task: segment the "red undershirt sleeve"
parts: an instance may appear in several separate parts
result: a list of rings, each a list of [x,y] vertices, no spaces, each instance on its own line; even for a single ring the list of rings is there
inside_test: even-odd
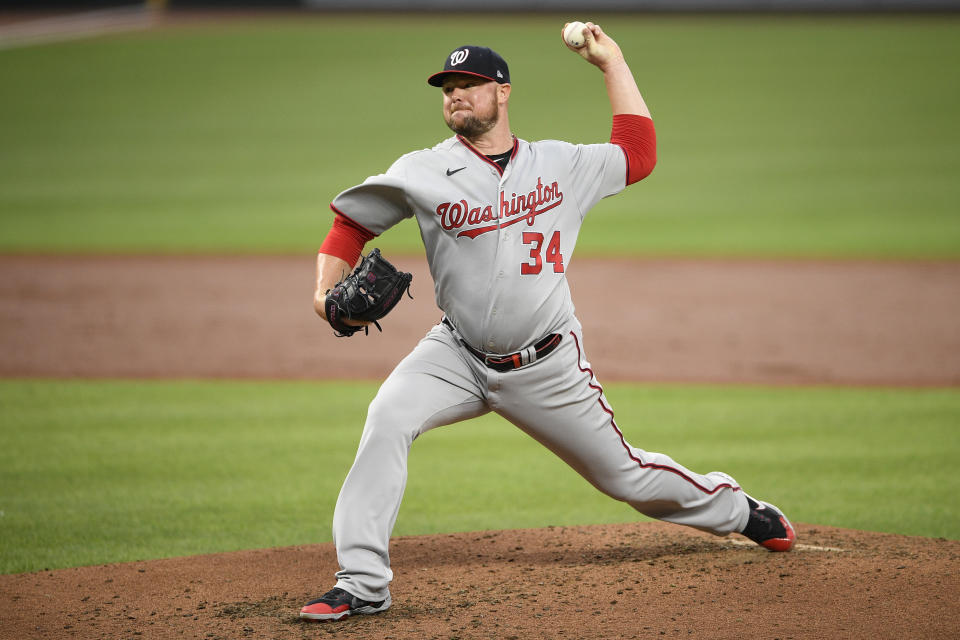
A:
[[[352,267],[357,261],[365,244],[374,238],[376,234],[350,219],[331,205],[336,215],[332,226],[318,252],[337,257],[347,262]]]
[[[653,122],[649,117],[632,114],[618,114],[613,116],[613,121],[610,142],[619,146],[623,149],[627,162],[627,171],[626,184],[630,185],[643,179],[651,173],[656,163],[656,137]]]

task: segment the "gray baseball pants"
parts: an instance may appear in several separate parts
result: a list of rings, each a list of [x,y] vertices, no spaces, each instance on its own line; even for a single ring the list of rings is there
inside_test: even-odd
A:
[[[556,454],[599,490],[650,517],[698,528],[721,536],[745,528],[749,511],[743,491],[727,476],[697,474],[677,464],[668,456],[631,447],[614,421],[613,413],[585,356],[580,324],[573,318],[562,332],[562,343],[542,359],[508,372],[491,370],[465,349],[453,331],[443,323],[433,327],[408,356],[390,374],[371,403],[355,461],[344,482],[334,511],[333,532],[339,565],[337,586],[360,598],[373,601],[386,599],[393,574],[389,562],[389,541],[406,485],[408,452],[415,438],[429,430],[495,411]]]

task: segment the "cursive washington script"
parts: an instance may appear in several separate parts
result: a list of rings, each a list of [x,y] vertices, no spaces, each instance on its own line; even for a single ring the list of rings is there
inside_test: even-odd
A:
[[[466,199],[441,203],[436,209],[442,228],[449,231],[469,227],[458,232],[457,237],[475,238],[484,233],[523,221],[532,226],[536,217],[560,205],[563,201],[563,193],[555,180],[549,185],[543,185],[542,178],[538,177],[536,187],[525,194],[512,193],[510,200],[506,199],[504,192],[500,191],[498,210],[495,214],[492,205],[471,207]]]

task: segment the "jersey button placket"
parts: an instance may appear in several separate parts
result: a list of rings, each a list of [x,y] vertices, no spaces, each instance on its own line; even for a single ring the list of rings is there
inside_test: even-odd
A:
[[[497,174],[498,180],[498,185],[496,201],[498,207],[496,220],[497,226],[497,241],[499,246],[495,259],[495,263],[499,263],[504,253],[503,244],[506,238],[506,234],[502,227],[502,221],[499,217],[499,204],[503,187],[503,177]],[[496,336],[488,334],[485,351],[493,352],[496,342]],[[496,275],[495,280],[501,280],[504,274],[504,270],[494,263],[493,268]],[[489,314],[490,320],[493,321],[497,313],[497,306],[491,306]],[[488,369],[488,381],[494,372]],[[498,174],[497,170],[492,173]]]
[[[507,246],[511,237],[511,232],[503,227],[503,219],[499,217],[500,213],[499,207],[499,203],[506,191],[505,183],[511,168],[508,164],[506,172],[500,177],[498,186],[497,197],[498,216],[497,220],[498,248],[495,268],[496,280],[501,280],[505,277],[506,269],[504,261],[509,260],[511,253],[509,246]],[[495,336],[490,336],[488,347],[488,351],[493,351],[495,344]],[[495,318],[497,311],[496,306],[491,309],[491,318]]]

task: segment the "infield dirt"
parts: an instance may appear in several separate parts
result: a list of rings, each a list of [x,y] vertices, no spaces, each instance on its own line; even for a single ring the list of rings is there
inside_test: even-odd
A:
[[[800,546],[790,554],[779,554],[667,524],[637,524],[481,532],[395,539],[392,545],[394,606],[383,614],[329,625],[299,621],[299,606],[330,588],[337,561],[331,544],[151,561],[0,576],[0,638],[128,639],[133,638],[499,638],[950,638],[960,637],[960,542],[853,531],[799,524]],[[579,259],[569,275],[591,358],[601,380],[684,381],[727,383],[955,386],[960,382],[960,263],[761,261],[608,261]],[[339,340],[312,314],[313,258],[5,257],[0,265],[0,377],[73,377],[382,378],[440,316],[433,302],[432,282],[421,260],[396,261],[415,274],[413,293],[384,323],[384,333]]]
[[[577,259],[567,273],[578,315],[584,326],[587,352],[600,381],[633,381],[843,385],[950,386],[960,385],[960,262],[767,261],[753,260],[619,260]],[[395,259],[398,266],[413,273],[412,300],[406,298],[383,323],[384,332],[339,340],[313,312],[314,257],[68,257],[0,256],[0,377],[277,378],[382,379],[442,315],[434,303],[432,280],[423,259]]]

